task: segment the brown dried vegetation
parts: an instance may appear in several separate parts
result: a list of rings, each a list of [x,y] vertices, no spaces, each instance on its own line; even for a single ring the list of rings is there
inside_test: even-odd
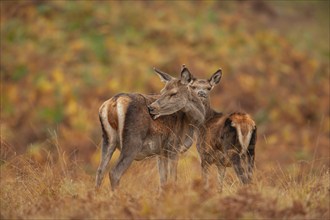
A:
[[[108,180],[97,193],[94,189],[94,176],[89,175],[76,164],[63,170],[59,163],[53,164],[51,162],[41,165],[24,156],[16,156],[1,167],[1,214],[3,218],[68,218],[72,219],[97,218],[186,218],[224,218],[228,219],[253,218],[286,218],[305,219],[316,218],[325,219],[329,218],[329,168],[314,167],[318,171],[312,172],[313,167],[302,164],[292,164],[293,171],[285,170],[279,167],[268,173],[257,169],[254,183],[248,186],[241,186],[233,172],[228,172],[223,193],[218,193],[216,189],[216,179],[212,178],[210,190],[204,191],[199,174],[199,164],[194,152],[186,156],[179,164],[179,179],[176,186],[169,185],[162,194],[158,193],[158,181],[156,161],[152,159],[148,161],[138,162],[124,175],[119,189],[115,192],[110,191]]]
[[[22,218],[26,219],[63,218],[77,219],[90,218],[244,218],[329,219],[330,112],[329,103],[329,1],[192,1],[156,2],[142,1],[80,1],[1,1],[1,53],[0,57],[1,85],[0,219]],[[195,146],[183,156],[179,163],[179,179],[176,186],[167,186],[166,194],[158,195],[158,175],[156,161],[152,159],[134,163],[123,177],[117,193],[111,193],[107,177],[99,192],[94,192],[94,177],[99,160],[101,133],[97,112],[102,102],[119,92],[158,93],[163,85],[152,72],[153,65],[172,74],[178,74],[180,67],[184,62],[198,78],[207,78],[220,66],[224,73],[221,83],[212,92],[212,107],[220,111],[247,111],[255,120],[258,127],[258,141],[256,149],[256,171],[253,184],[246,187],[240,186],[234,173],[230,171],[226,177],[222,194],[216,192],[215,169],[209,191],[202,191],[199,162]]]

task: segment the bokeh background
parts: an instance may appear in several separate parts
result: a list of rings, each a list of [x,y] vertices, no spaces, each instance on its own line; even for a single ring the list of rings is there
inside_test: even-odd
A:
[[[98,107],[107,99],[120,92],[158,93],[163,85],[151,68],[156,67],[177,77],[183,62],[197,78],[209,78],[220,66],[224,72],[221,82],[212,92],[212,107],[220,111],[227,112],[238,110],[250,113],[258,124],[257,165],[261,170],[275,164],[288,165],[298,161],[311,161],[320,163],[329,167],[330,116],[329,111],[329,1],[96,1],[36,1],[1,1],[1,163],[17,155],[24,154],[41,164],[52,158],[56,161],[61,147],[61,158],[81,164],[88,173],[94,174],[99,161],[99,150],[101,135],[98,117]],[[198,158],[194,146],[188,156]]]

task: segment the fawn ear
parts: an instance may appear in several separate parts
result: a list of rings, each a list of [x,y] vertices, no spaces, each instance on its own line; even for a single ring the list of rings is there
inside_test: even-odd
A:
[[[154,67],[155,68],[153,68],[155,72],[160,78],[162,82],[166,82],[165,83],[170,81],[173,80],[173,77],[166,73],[159,70]]]
[[[184,65],[181,71],[181,76],[180,80],[182,84],[188,84],[193,80],[193,76],[192,75],[189,71],[188,68],[187,69]]]
[[[222,75],[222,70],[220,69],[218,69],[211,77],[209,80],[210,84],[213,86],[219,83],[221,79]]]

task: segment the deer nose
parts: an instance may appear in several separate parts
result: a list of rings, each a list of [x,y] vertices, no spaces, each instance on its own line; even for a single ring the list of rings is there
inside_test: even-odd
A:
[[[148,110],[151,115],[152,112],[155,108],[150,105],[146,106],[148,107]]]
[[[206,93],[203,91],[198,91],[198,96],[205,97],[206,97]]]

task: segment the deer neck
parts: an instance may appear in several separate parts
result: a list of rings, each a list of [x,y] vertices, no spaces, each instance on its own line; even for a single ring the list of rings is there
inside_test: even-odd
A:
[[[213,116],[214,115],[214,111],[211,107],[210,103],[210,99],[208,98],[202,100],[205,110],[205,119],[207,120]]]

